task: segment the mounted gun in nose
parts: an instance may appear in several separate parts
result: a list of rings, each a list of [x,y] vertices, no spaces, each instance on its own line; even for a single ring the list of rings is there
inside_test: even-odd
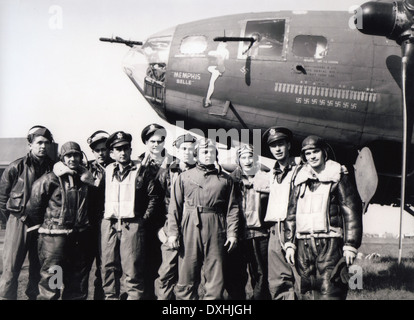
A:
[[[140,41],[135,41],[125,40],[120,37],[110,38],[104,38],[102,37],[98,40],[105,42],[115,43],[119,43],[124,44],[132,48],[134,45],[138,45],[140,46],[144,43]]]

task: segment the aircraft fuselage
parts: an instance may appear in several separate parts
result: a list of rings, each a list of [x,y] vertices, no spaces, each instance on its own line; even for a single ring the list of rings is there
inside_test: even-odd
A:
[[[184,121],[185,128],[264,129],[274,125],[287,126],[300,138],[312,134],[327,137],[334,143],[357,146],[362,146],[376,140],[400,141],[402,136],[401,129],[401,91],[393,76],[400,73],[400,47],[393,41],[381,37],[367,36],[350,27],[351,14],[344,12],[277,12],[244,14],[210,19],[179,25],[170,31],[170,35],[162,35],[169,39],[168,50],[162,46],[164,58],[152,54],[146,56],[151,64],[161,62],[165,64],[163,81],[152,85],[147,82],[142,89],[144,95],[158,113],[169,122]],[[214,37],[248,37],[259,33],[259,39],[249,48],[250,43],[246,41],[229,42],[215,42]],[[213,84],[211,103],[206,103],[209,89]],[[148,39],[147,44],[161,37],[156,35]],[[237,114],[227,107],[230,102]]]

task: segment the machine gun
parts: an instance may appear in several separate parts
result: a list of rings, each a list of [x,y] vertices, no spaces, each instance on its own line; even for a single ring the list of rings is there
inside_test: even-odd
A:
[[[119,43],[124,44],[132,48],[135,45],[141,45],[144,43],[140,41],[135,41],[125,40],[119,37],[111,38],[104,38],[102,37],[98,40],[105,42],[115,43]]]

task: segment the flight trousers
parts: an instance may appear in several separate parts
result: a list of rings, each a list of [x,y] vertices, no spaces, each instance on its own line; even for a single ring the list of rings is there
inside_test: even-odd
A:
[[[121,229],[117,230],[117,219],[103,219],[101,225],[102,272],[103,287],[105,295],[105,300],[117,300],[120,296],[120,281],[123,274],[125,275],[124,284],[127,296],[127,300],[142,300],[144,297],[144,292],[145,244],[145,231],[142,218],[122,219]]]
[[[271,226],[270,230],[268,250],[268,277],[269,289],[272,300],[294,300],[298,297],[295,292],[295,281],[294,272],[291,266],[286,260],[284,251],[282,248],[281,240],[284,235],[284,222],[276,222]]]
[[[25,293],[29,300],[36,300],[39,293],[38,285],[40,278],[40,267],[37,244],[38,240],[38,231],[34,230],[27,233],[28,227],[18,218],[11,214],[7,221],[4,241],[3,254],[3,272],[0,281],[0,300],[17,300],[18,279],[27,254],[29,261],[29,275],[28,282]]]
[[[102,286],[101,250],[101,221],[98,221],[91,225],[91,240],[92,250],[91,269],[94,262],[95,262],[95,271],[93,276],[94,278],[93,284],[94,288],[93,299],[96,300],[104,300],[104,292]]]
[[[38,300],[56,300],[62,297],[62,300],[86,300],[88,296],[88,288],[89,276],[93,254],[91,244],[90,230],[87,230],[79,232],[75,231],[68,234],[39,234],[38,250],[41,267],[41,278],[39,284],[39,293]]]
[[[338,281],[331,281],[332,272],[343,256],[343,242],[342,238],[312,238],[308,239],[297,239],[297,256],[296,260],[298,273],[301,277],[301,291],[303,300],[345,300],[348,292],[348,285]]]
[[[224,245],[226,237],[224,219],[214,212],[205,212],[199,213],[195,209],[184,213],[182,223],[182,245],[180,249],[178,268],[178,281],[174,289],[177,300],[199,300],[198,289],[201,279],[201,268],[203,267],[205,281],[204,286],[204,300],[219,300],[223,299],[224,286],[223,267],[223,263]]]
[[[162,243],[161,246],[162,262],[159,268],[158,273],[158,277],[155,281],[154,285],[155,289],[155,293],[158,300],[175,300],[174,289],[178,279],[178,250],[169,247],[168,243]]]
[[[256,237],[244,240],[243,241],[241,246],[243,250],[247,267],[249,272],[249,278],[251,286],[253,289],[253,294],[252,298],[255,300],[266,300],[270,299],[270,295],[268,281],[268,258],[267,260],[268,252],[268,237]]]

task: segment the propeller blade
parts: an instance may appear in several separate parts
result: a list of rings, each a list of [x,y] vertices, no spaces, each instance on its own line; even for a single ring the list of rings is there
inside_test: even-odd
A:
[[[413,92],[414,76],[414,45],[411,39],[408,39],[401,43],[402,55],[402,80],[403,120],[403,132],[402,155],[401,189],[400,219],[399,240],[399,250],[398,263],[401,263],[402,249],[402,221],[405,204],[405,196],[407,172],[407,165],[410,152],[411,141],[413,130],[414,117],[413,116],[413,106],[414,98],[411,92]]]
[[[402,0],[404,1],[382,2],[368,2],[361,5],[360,12],[356,11],[356,19],[355,24],[360,26],[359,31],[365,34],[384,36],[395,41],[401,46],[402,54],[401,68],[402,78],[402,90],[403,112],[402,116],[403,128],[402,155],[401,184],[400,222],[399,239],[399,252],[398,263],[401,263],[402,247],[402,223],[403,213],[405,209],[405,197],[407,174],[407,166],[410,150],[413,131],[414,117],[414,96],[412,93],[414,89],[414,6],[414,0]]]

